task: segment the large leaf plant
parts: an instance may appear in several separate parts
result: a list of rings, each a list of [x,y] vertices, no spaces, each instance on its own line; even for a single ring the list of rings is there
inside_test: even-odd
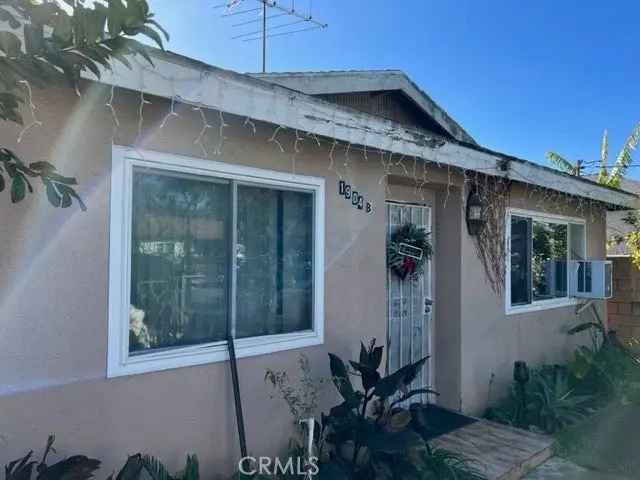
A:
[[[168,39],[167,33],[154,19],[145,0],[64,0],[44,2],[33,0],[0,0],[0,120],[24,125],[25,121],[21,112],[26,108],[33,112],[32,93],[34,88],[44,88],[53,84],[66,83],[78,92],[81,75],[87,71],[99,78],[102,71],[111,69],[114,60],[130,68],[129,58],[138,55],[152,62],[146,47],[132,37],[145,37],[162,48],[163,36]],[[85,208],[74,187],[77,183],[75,178],[61,175],[54,165],[46,161],[26,162],[10,149],[0,145],[0,192],[10,183],[10,196],[13,203],[21,202],[28,193],[33,193],[32,179],[39,179],[44,186],[49,203],[55,207],[69,207],[75,198],[81,208]],[[30,118],[31,123],[27,127],[35,122],[35,118]]]
[[[351,371],[337,355],[329,354],[331,375],[335,386],[342,399],[341,403],[331,409],[328,415],[322,415],[318,438],[322,463],[320,469],[322,478],[376,479],[395,478],[421,478],[421,466],[419,459],[426,446],[421,436],[410,427],[411,413],[400,405],[420,394],[436,393],[426,389],[411,389],[411,385],[427,361],[428,356],[408,365],[387,376],[382,376],[379,371],[383,356],[383,347],[375,345],[374,339],[367,348],[362,343],[358,361],[350,361]],[[350,378],[352,374],[360,377],[361,389],[355,388]]]
[[[637,146],[640,141],[640,121],[633,128],[631,133],[623,144],[610,170],[609,169],[609,151],[608,134],[607,130],[604,131],[601,143],[599,165],[598,173],[596,179],[597,183],[607,186],[618,188],[622,180],[629,168],[632,161],[632,155]],[[581,175],[582,167],[582,161],[578,161],[573,163],[558,153],[550,150],[546,155],[551,164],[560,170],[573,175]]]

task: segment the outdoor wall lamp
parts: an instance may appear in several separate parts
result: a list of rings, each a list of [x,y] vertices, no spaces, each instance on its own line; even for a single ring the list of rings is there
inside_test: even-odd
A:
[[[466,207],[466,221],[469,235],[478,235],[482,229],[486,220],[483,205],[479,195],[478,194],[476,189],[473,189],[469,194]]]

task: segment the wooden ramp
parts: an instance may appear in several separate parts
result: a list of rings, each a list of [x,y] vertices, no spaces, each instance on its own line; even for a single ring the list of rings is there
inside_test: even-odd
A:
[[[477,468],[481,470],[489,480],[516,480],[521,478],[533,469],[551,457],[553,440],[549,437],[491,422],[479,418],[476,422],[435,438],[431,442],[432,446],[445,449],[463,455],[473,462]]]

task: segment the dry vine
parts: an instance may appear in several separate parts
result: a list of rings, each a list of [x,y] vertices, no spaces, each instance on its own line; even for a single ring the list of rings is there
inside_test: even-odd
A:
[[[509,203],[510,183],[508,179],[480,174],[476,173],[471,179],[468,173],[464,183],[469,183],[471,188],[475,188],[482,202],[486,221],[483,227],[478,234],[473,237],[478,256],[483,266],[488,280],[493,291],[500,296],[504,292],[505,276],[505,262],[506,254],[505,227],[506,209]]]

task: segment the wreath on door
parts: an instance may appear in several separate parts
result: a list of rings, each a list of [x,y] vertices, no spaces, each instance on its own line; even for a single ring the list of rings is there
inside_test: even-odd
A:
[[[387,264],[391,271],[397,275],[403,280],[408,277],[414,278],[422,274],[425,262],[432,257],[433,251],[432,246],[429,240],[430,232],[412,223],[407,223],[397,228],[391,235],[387,247]]]

